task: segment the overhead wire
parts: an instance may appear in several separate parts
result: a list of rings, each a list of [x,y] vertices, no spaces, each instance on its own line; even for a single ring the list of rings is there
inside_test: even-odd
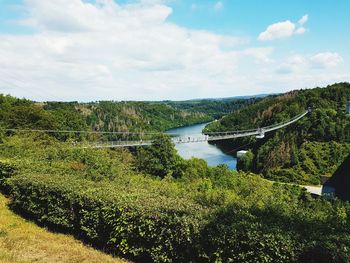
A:
[[[101,134],[132,135],[158,135],[162,134],[173,135],[178,135],[178,133],[174,133],[154,132],[136,132],[114,131],[95,131],[73,130],[68,130],[46,129],[19,129],[14,128],[10,129],[3,129],[1,130],[16,132],[32,132],[53,133],[71,133],[92,134]],[[227,132],[222,133],[224,132],[210,133],[212,134],[241,133],[247,132],[244,129],[243,131]],[[197,134],[187,134],[182,136],[178,136],[179,138],[184,137],[191,137],[191,135],[199,135]],[[263,129],[267,127],[263,127],[253,130],[248,130],[251,131],[258,131],[259,129]],[[292,118],[292,120],[298,119],[301,116],[306,113],[303,113],[296,118]],[[284,122],[284,124],[291,122],[289,120],[288,122]],[[270,128],[274,126],[266,126]],[[281,124],[277,124],[276,126],[280,125]]]

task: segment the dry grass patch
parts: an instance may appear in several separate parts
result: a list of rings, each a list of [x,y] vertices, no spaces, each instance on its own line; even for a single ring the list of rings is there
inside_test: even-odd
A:
[[[12,212],[7,206],[8,200],[0,193],[0,263],[29,262],[46,262],[44,263],[55,262],[66,263],[95,262],[127,263],[126,261],[112,257],[85,245],[81,242],[76,240],[70,236],[50,232],[47,230],[39,227],[33,223],[27,221]]]

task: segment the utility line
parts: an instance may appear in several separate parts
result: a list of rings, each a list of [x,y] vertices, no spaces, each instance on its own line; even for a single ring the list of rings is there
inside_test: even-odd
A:
[[[138,135],[149,135],[164,134],[160,132],[156,132],[150,133],[151,132],[146,133],[140,132],[119,132],[115,131],[111,132],[105,131],[93,131],[73,130],[57,130],[49,129],[45,130],[37,129],[1,129],[5,131],[20,132],[33,132],[52,133],[73,133],[92,134],[119,134]]]

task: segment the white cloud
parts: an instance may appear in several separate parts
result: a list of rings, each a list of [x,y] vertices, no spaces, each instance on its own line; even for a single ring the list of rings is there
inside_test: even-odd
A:
[[[217,97],[274,92],[297,88],[312,87],[331,80],[344,81],[350,80],[349,74],[340,74],[334,67],[325,74],[324,69],[313,70],[316,64],[326,60],[316,54],[305,56],[294,55],[282,63],[275,58],[273,47],[255,47],[244,39],[233,36],[214,33],[203,30],[194,30],[171,23],[167,19],[172,12],[171,8],[158,0],[128,1],[129,4],[121,5],[112,0],[98,0],[96,5],[78,0],[26,0],[24,6],[28,14],[27,18],[20,22],[34,29],[35,34],[10,34],[0,33],[0,92],[38,100],[76,100],[85,101],[105,99],[126,100],[185,99],[197,97]],[[283,65],[285,72],[290,71],[294,74],[276,74],[276,67],[283,71]]]
[[[25,0],[25,7],[29,16],[21,22],[35,29],[35,35],[18,35],[0,34],[0,86],[2,92],[37,99],[70,99],[83,100],[106,99],[181,99],[195,97],[212,97],[215,89],[215,96],[228,96],[242,93],[241,90],[232,90],[233,86],[240,82],[242,86],[252,86],[248,84],[243,84],[237,71],[241,63],[248,59],[252,63],[251,68],[258,63],[268,62],[272,53],[272,48],[241,47],[247,42],[243,39],[227,35],[216,34],[202,30],[193,30],[167,22],[167,17],[173,12],[171,8],[163,4],[151,4],[147,2],[120,5],[112,0],[101,0],[94,4],[87,3],[80,0]]]
[[[216,11],[219,11],[223,9],[223,3],[220,1],[219,1],[215,3],[214,8]]]
[[[305,56],[298,54],[293,54],[287,58],[285,62],[280,65],[277,70],[277,73],[282,74],[288,74],[301,71],[301,70],[305,70],[305,68],[308,64],[307,58]]]
[[[295,30],[295,26],[291,21],[287,20],[288,21],[280,22],[276,23],[269,26],[268,27],[266,30],[259,35],[258,39],[262,41],[272,40],[274,39],[287,37],[292,36]]]
[[[316,68],[330,68],[335,67],[342,63],[343,62],[343,58],[337,53],[327,52],[323,52],[325,53],[319,53],[311,57],[311,60],[310,58],[313,67]]]
[[[307,31],[306,30],[303,26],[307,21],[308,19],[308,15],[305,15],[298,21],[299,27],[294,23],[289,20],[284,21],[269,25],[265,31],[259,34],[258,39],[258,40],[263,41],[268,41],[276,39],[285,38],[289,37],[295,34],[303,34]]]
[[[249,56],[255,58],[255,62],[259,63],[263,62],[266,63],[273,62],[272,58],[271,60],[271,55],[273,51],[273,49],[272,47],[268,47],[266,48],[248,48],[242,51],[242,55]]]
[[[302,26],[308,21],[308,15],[307,14],[303,16],[298,22],[299,25]]]
[[[280,74],[286,74],[306,72],[310,73],[312,69],[327,69],[334,68],[343,62],[343,58],[337,53],[327,52],[319,53],[312,55],[308,55],[294,54],[288,57],[285,62],[284,62],[277,68],[276,72]]]
[[[305,33],[306,31],[307,30],[303,27],[298,28],[296,31],[295,29],[295,34],[300,35]]]

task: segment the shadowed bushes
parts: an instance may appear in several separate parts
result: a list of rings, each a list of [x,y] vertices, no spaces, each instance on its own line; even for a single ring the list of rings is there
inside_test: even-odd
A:
[[[226,166],[210,167],[201,159],[182,160],[176,153],[167,138],[155,148],[146,148],[144,153],[151,162],[163,164],[159,152],[169,153],[169,158],[175,161],[165,176],[157,172],[158,165],[150,165],[148,170],[137,167],[135,162],[139,156],[132,156],[129,152],[121,150],[101,150],[74,148],[43,139],[40,144],[39,138],[24,138],[13,136],[0,146],[0,153],[4,161],[0,163],[2,184],[9,190],[12,208],[42,225],[67,233],[73,234],[84,241],[112,254],[125,256],[139,262],[305,262],[312,257],[329,259],[339,262],[349,262],[350,241],[350,204],[339,201],[330,202],[322,199],[314,199],[297,186],[274,184],[255,175],[229,171]],[[325,252],[316,257],[320,248],[324,248]]]

